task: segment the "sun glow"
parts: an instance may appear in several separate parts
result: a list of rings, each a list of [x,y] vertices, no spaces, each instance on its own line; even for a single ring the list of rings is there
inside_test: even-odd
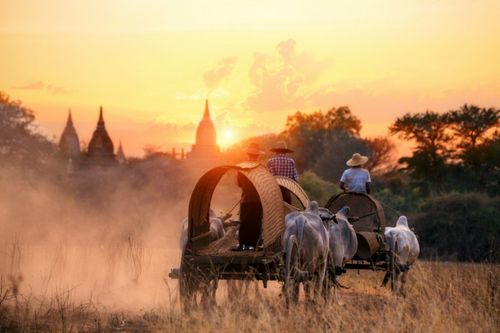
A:
[[[232,128],[227,128],[225,130],[224,128],[223,134],[222,143],[224,147],[228,147],[229,146],[235,142],[235,134]]]

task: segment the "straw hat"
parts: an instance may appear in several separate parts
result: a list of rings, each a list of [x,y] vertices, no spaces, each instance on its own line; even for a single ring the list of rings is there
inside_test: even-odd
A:
[[[347,161],[346,164],[346,165],[351,167],[360,166],[364,164],[368,161],[368,157],[366,156],[360,155],[359,153],[355,153],[351,156],[353,157]]]
[[[248,146],[245,151],[248,155],[259,155],[264,153],[264,151],[260,150],[260,147],[258,143],[252,142],[248,145]]]
[[[287,145],[285,141],[278,141],[276,144],[270,151],[277,153],[292,153],[293,151],[294,150],[288,149]]]

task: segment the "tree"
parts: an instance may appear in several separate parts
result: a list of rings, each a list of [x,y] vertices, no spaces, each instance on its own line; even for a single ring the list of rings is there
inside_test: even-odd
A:
[[[369,149],[369,159],[365,167],[372,173],[380,173],[388,171],[389,168],[392,161],[395,145],[388,138],[384,137],[378,137],[374,138],[369,138],[365,139]]]
[[[446,115],[446,119],[455,135],[459,140],[459,147],[464,149],[475,148],[478,144],[484,140],[485,136],[490,129],[497,128],[500,124],[500,110],[493,108],[481,108],[475,105],[464,104],[459,110],[452,110]]]
[[[339,182],[342,172],[347,168],[346,161],[351,158],[353,153],[357,152],[363,155],[369,155],[370,152],[368,144],[363,140],[345,131],[332,131],[329,134],[322,147],[322,152],[315,157],[313,170],[321,177],[336,184]]]
[[[32,164],[46,161],[55,151],[55,145],[44,136],[37,132],[37,128],[34,124],[35,115],[33,111],[23,106],[20,101],[12,101],[9,96],[0,91],[0,159],[4,161],[13,163],[20,162],[25,166],[35,166]]]
[[[423,257],[434,257],[438,256],[444,259],[455,259],[463,261],[481,261],[500,262],[500,256],[498,250],[500,246],[500,197],[491,198],[481,193],[471,193],[463,194],[453,193],[429,199],[424,202],[419,213],[414,216],[413,222],[420,237]]]
[[[352,113],[348,107],[344,106],[338,108],[332,108],[326,112],[317,111],[309,114],[297,112],[293,115],[288,117],[285,130],[282,134],[289,142],[292,147],[295,151],[296,163],[299,170],[306,170],[315,168],[318,159],[322,157],[327,149],[336,148],[331,145],[331,141],[337,141],[337,137],[343,135],[357,141],[362,140],[358,137],[361,129],[361,121]],[[319,174],[323,177],[330,179],[328,174]],[[353,143],[353,140],[348,141]]]
[[[411,157],[400,158],[399,163],[407,165],[407,169],[413,174],[415,178],[419,178],[428,181],[433,192],[440,192],[442,189],[442,183],[446,168],[446,164],[449,153],[447,147],[447,143],[451,138],[447,131],[447,121],[445,116],[431,111],[413,114],[408,113],[396,120],[390,127],[390,133],[394,135],[398,134],[401,138],[414,141],[416,146]]]
[[[348,106],[342,106],[338,108],[333,108],[326,112],[325,117],[327,121],[327,129],[332,130],[338,130],[345,131],[349,133],[354,136],[359,136],[362,127],[360,119],[353,115]]]

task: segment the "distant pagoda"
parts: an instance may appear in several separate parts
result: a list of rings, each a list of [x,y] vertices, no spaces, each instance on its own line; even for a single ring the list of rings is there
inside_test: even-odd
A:
[[[119,145],[116,155],[116,159],[119,164],[125,164],[126,162],[127,161],[123,150],[121,141],[120,140]]]
[[[93,133],[92,137],[88,146],[87,159],[88,164],[95,165],[107,165],[116,163],[116,159],[114,153],[114,146],[112,141],[109,135],[106,130],[104,121],[103,116],[103,109],[101,105],[100,110],[99,119],[96,128]]]
[[[192,167],[202,169],[207,169],[220,163],[221,156],[221,152],[216,140],[217,139],[215,127],[210,116],[208,99],[206,100],[204,113],[202,119],[197,127],[195,144],[193,144],[191,150],[187,155],[187,159],[190,163]]]
[[[69,160],[69,159],[74,160],[79,158],[81,153],[79,138],[77,133],[73,124],[71,110],[71,108],[68,113],[68,116],[67,120],[66,125],[60,138],[59,145],[59,149],[61,153],[65,158]]]

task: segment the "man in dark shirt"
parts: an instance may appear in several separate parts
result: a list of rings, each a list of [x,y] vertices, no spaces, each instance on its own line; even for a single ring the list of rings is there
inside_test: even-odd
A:
[[[261,236],[262,222],[263,213],[259,195],[253,185],[242,173],[238,173],[237,179],[238,185],[242,190],[240,209],[239,250],[252,250],[257,247]],[[248,157],[247,161],[258,163],[259,156],[263,153],[259,148],[259,145],[251,142],[246,151]]]

